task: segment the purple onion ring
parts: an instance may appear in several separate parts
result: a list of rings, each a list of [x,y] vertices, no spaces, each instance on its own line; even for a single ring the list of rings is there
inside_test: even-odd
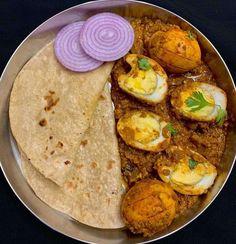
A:
[[[113,61],[118,59],[126,55],[131,48],[134,42],[134,32],[132,27],[129,22],[122,17],[118,15],[111,13],[102,13],[93,16],[88,19],[84,24],[81,31],[80,36],[80,42],[82,47],[87,54],[93,58],[100,61]]]
[[[55,55],[60,63],[67,68],[73,71],[82,72],[90,71],[99,67],[103,62],[96,60],[85,53],[80,44],[79,39],[80,33],[83,25],[86,22],[82,21],[80,22],[76,22],[68,25],[63,28],[58,34],[55,41],[54,46]]]

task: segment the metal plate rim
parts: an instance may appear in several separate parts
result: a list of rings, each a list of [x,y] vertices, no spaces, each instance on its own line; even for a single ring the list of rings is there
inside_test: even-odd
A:
[[[208,38],[197,28],[185,19],[174,12],[167,9],[154,4],[148,3],[143,1],[131,0],[125,0],[129,3],[136,3],[141,4],[148,5],[155,8],[158,8],[176,16],[180,19],[187,23],[201,34],[208,41],[223,63],[231,80],[235,91],[236,89],[234,81],[233,83],[233,78],[224,60],[218,51]],[[38,216],[27,204],[18,194],[10,182],[9,177],[6,173],[0,159],[0,166],[5,178],[6,178],[7,182],[11,188],[14,193],[23,205],[39,220],[44,224],[55,231],[60,233],[73,239],[76,240],[82,241],[86,243],[94,243],[81,239],[79,239],[67,233],[57,229],[52,226],[43,219]],[[6,65],[2,73],[0,79],[0,83],[2,80],[2,78],[16,52],[20,49],[23,43],[36,31],[42,26],[48,22],[55,17],[65,12],[77,7],[93,4],[95,2],[107,2],[110,0],[99,0],[97,1],[91,1],[76,5],[66,9],[54,15],[43,22],[24,38],[24,40],[20,43],[11,56]],[[141,243],[149,243],[154,241],[159,240],[171,235],[180,230],[189,224],[202,214],[212,203],[217,197],[222,190],[226,183],[233,169],[236,158],[235,154],[234,160],[228,172],[223,184],[219,189],[217,193],[212,199],[205,207],[202,211],[201,211],[189,221],[175,230],[160,237],[150,240]]]

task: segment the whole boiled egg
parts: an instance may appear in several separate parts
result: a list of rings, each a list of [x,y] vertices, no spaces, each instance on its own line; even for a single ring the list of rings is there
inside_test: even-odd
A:
[[[185,31],[178,28],[174,28],[167,31],[158,31],[152,35],[149,41],[149,53],[151,58],[159,62],[164,68],[170,72],[177,73],[183,73],[188,71],[198,66],[201,62],[201,52],[200,47],[196,39],[194,34],[190,31]]]
[[[220,88],[210,84],[202,82],[187,82],[187,83],[177,88],[175,92],[171,96],[171,103],[174,108],[176,112],[187,118],[194,120],[201,121],[212,121],[226,118],[227,112],[226,114],[227,98],[226,93]]]
[[[154,113],[147,111],[141,111],[135,110],[125,114],[124,116],[120,118],[117,124],[117,130],[119,134],[126,144],[131,146],[135,148],[147,151],[158,152],[163,150],[169,146],[171,134],[166,128],[167,123],[162,120],[160,116]]]
[[[167,83],[167,76],[165,72],[161,66],[155,61],[145,56],[136,54],[128,54],[126,57],[126,61],[130,66],[131,68],[129,72],[125,74],[121,74],[118,78],[118,83],[120,88],[124,91],[140,100],[151,104],[155,104],[159,103],[166,97],[168,88]]]
[[[208,162],[203,156],[196,152],[191,150],[188,152],[184,151],[181,147],[177,146],[173,146],[169,149],[175,157],[170,157],[168,163],[160,164],[157,166],[157,170],[160,177],[164,182],[169,183],[172,188],[178,192],[182,194],[193,195],[199,195],[207,192],[208,189],[212,186],[217,175],[217,171],[214,165]],[[172,159],[175,158],[175,160]]]

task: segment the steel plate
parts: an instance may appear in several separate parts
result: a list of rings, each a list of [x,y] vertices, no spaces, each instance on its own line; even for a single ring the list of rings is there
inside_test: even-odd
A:
[[[231,75],[226,65],[220,55],[207,38],[193,26],[185,20],[177,15],[165,9],[149,4],[142,2],[127,0],[110,0],[108,1],[98,1],[85,3],[68,9],[54,16],[45,22],[32,32],[19,46],[12,56],[2,74],[0,84],[0,155],[1,167],[8,182],[14,192],[24,205],[38,218],[44,223],[57,231],[75,239],[90,243],[132,243],[149,242],[160,239],[173,233],[184,227],[201,214],[212,202],[220,192],[227,180],[233,167],[236,151],[236,125],[234,124],[230,129],[227,137],[226,148],[220,166],[220,175],[218,176],[213,188],[199,204],[174,221],[168,229],[149,238],[145,238],[129,234],[125,229],[109,230],[103,230],[90,227],[74,221],[70,218],[59,212],[54,210],[37,198],[26,182],[21,172],[17,148],[13,139],[10,134],[9,125],[8,110],[9,96],[14,79],[25,63],[39,50],[46,44],[55,37],[57,31],[65,25],[76,21],[83,20],[96,13],[107,11],[114,12],[126,17],[138,17],[147,16],[158,17],[164,21],[180,25],[183,29],[192,28],[197,32],[200,44],[203,51],[203,58],[207,63],[213,72],[220,86],[227,92],[228,98],[228,110],[236,116],[236,89]]]

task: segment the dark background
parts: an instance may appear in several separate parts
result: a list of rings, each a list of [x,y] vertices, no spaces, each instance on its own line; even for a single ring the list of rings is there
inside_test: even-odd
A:
[[[148,1],[168,9],[178,14],[189,21],[204,33],[208,37],[218,50],[224,59],[236,81],[236,1],[232,0],[201,0],[197,1],[181,0],[166,0],[164,1],[154,0]],[[55,14],[67,8],[86,1],[58,0],[0,0],[0,73],[1,73],[11,55],[24,38],[40,24]],[[234,169],[225,187],[213,204],[199,217],[185,228],[157,243],[204,243],[236,243],[236,169]],[[58,243],[79,243],[52,230],[42,223],[35,217],[22,205],[8,185],[1,171],[0,173],[0,243]]]

